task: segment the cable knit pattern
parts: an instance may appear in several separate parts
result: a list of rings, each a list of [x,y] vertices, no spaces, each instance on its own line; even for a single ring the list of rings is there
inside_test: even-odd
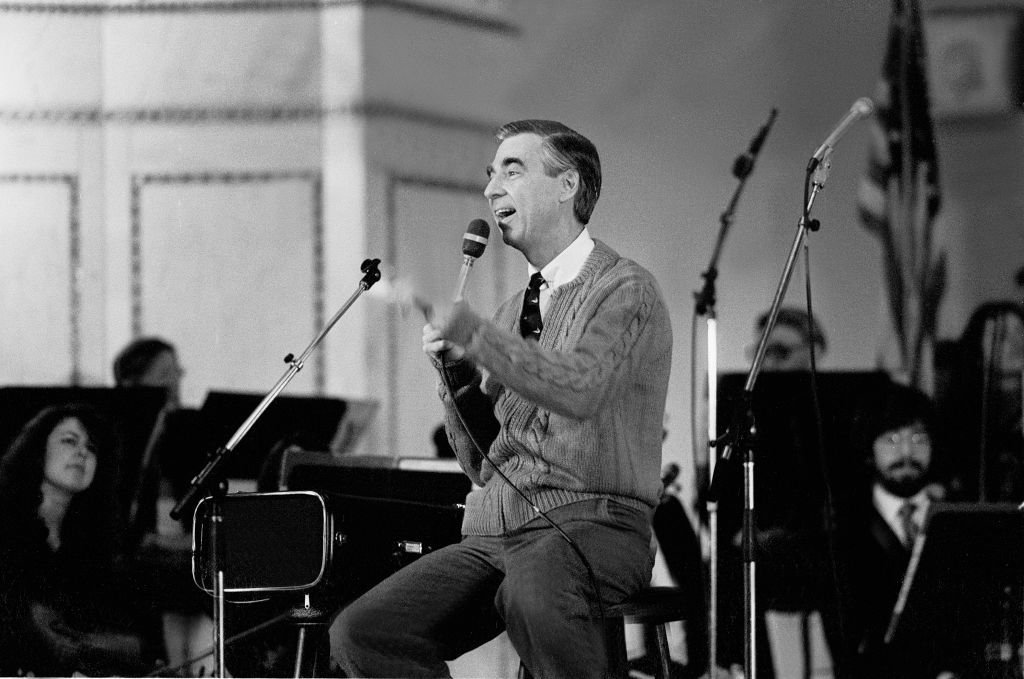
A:
[[[503,472],[543,511],[588,498],[605,497],[651,512],[659,500],[662,422],[671,360],[672,333],[667,310],[655,280],[645,269],[595,239],[595,247],[577,277],[552,291],[539,343],[521,338],[517,330],[522,290],[501,305],[491,322],[469,313],[458,321],[463,332],[468,333],[463,360],[438,364],[455,394],[449,394],[443,383],[439,386],[451,443],[464,470],[477,485],[468,496],[463,533],[489,536],[506,533],[535,518],[535,513],[480,457],[455,412],[453,398],[472,429],[473,435]]]

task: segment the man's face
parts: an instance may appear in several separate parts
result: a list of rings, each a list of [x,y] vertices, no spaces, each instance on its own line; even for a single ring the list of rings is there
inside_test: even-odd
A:
[[[546,172],[542,161],[542,138],[530,132],[509,137],[501,142],[487,171],[489,179],[484,192],[505,243],[523,252],[542,243],[552,232],[558,221],[558,208],[563,199],[561,175],[551,177]]]
[[[920,421],[895,429],[884,432],[877,437],[873,444],[875,475],[880,484],[895,495],[902,497],[910,497],[924,487],[927,474],[931,463],[932,451],[930,438],[924,426]]]
[[[180,384],[184,371],[179,364],[175,351],[164,351],[154,358],[144,374],[139,377],[135,384],[143,386],[163,387],[167,392],[168,405],[176,407],[180,404]]]
[[[803,333],[788,325],[777,324],[769,337],[762,366],[765,371],[791,371],[810,370],[811,366],[810,355],[810,346],[805,340]]]

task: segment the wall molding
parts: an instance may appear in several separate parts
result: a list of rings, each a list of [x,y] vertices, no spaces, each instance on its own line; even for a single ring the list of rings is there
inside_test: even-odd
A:
[[[70,383],[74,387],[82,384],[82,343],[81,339],[82,321],[82,265],[81,242],[80,189],[79,175],[62,173],[2,173],[0,177],[0,183],[15,184],[49,183],[64,185],[68,192],[68,222],[69,244],[68,258],[69,272],[69,338],[71,370]]]
[[[515,36],[521,31],[516,25],[485,12],[477,12],[449,7],[433,6],[412,0],[173,0],[148,2],[144,0],[119,2],[0,2],[0,12],[12,13],[59,14],[92,16],[96,15],[234,13],[317,11],[334,8],[361,7],[368,9],[385,9],[417,15],[433,20],[470,27],[482,31]]]
[[[369,119],[395,120],[444,129],[450,129],[491,136],[500,124],[494,122],[448,115],[385,101],[368,101],[333,107],[309,106],[226,106],[220,107],[160,106],[145,108],[66,107],[37,109],[0,109],[0,122],[96,125],[108,123],[127,124],[187,124],[191,125],[231,123],[236,124],[299,123],[320,121],[333,118],[358,117]]]
[[[188,172],[131,174],[131,233],[130,237],[131,305],[131,326],[133,338],[143,335],[142,278],[142,192],[147,186],[168,185],[237,185],[299,180],[308,183],[311,193],[313,268],[312,310],[314,327],[322,328],[325,322],[325,269],[323,199],[323,177],[321,171],[258,171]],[[317,352],[313,358],[313,380],[315,393],[324,394],[326,390],[326,361],[325,352]]]

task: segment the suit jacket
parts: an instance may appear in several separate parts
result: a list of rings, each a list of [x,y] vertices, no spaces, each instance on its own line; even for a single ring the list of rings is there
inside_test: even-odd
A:
[[[855,647],[855,676],[876,679],[913,679],[919,677],[935,678],[937,671],[927,653],[920,649],[885,645],[884,640],[908,567],[911,553],[875,507],[869,496],[861,508],[859,523],[852,537],[851,598],[850,626]]]
[[[866,520],[856,552],[856,557],[859,562],[853,573],[854,583],[855,618],[858,622],[858,648],[861,653],[873,653],[880,648],[909,563],[910,552],[872,504],[867,513]]]

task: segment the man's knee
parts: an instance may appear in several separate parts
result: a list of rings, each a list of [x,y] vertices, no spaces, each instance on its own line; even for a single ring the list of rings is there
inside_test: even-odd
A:
[[[378,636],[381,629],[379,625],[372,624],[371,617],[357,602],[348,606],[341,611],[331,627],[331,639],[337,655],[348,655],[354,653],[359,649],[372,646],[374,642],[374,637]]]

